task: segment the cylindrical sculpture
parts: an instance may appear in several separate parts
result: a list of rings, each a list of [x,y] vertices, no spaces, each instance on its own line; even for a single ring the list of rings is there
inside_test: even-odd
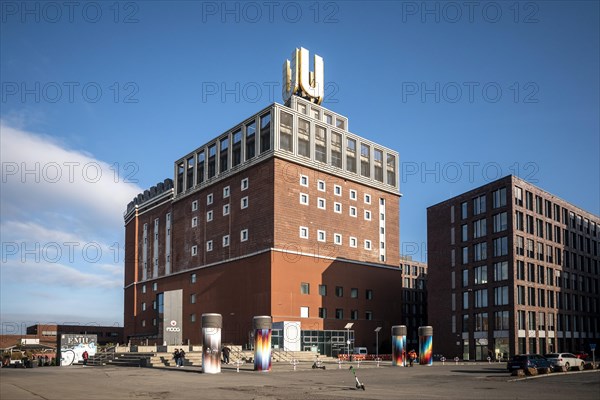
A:
[[[392,366],[406,366],[406,343],[407,327],[404,325],[399,325],[395,326],[392,326]]]
[[[207,314],[202,314],[201,322],[203,343],[202,352],[202,369],[204,373],[209,373],[213,374],[221,372],[221,340],[222,318],[221,314],[209,313]]]
[[[255,316],[253,320],[253,327],[255,332],[254,336],[255,340],[254,347],[254,370],[256,371],[267,372],[271,370],[271,346],[272,324],[272,318],[269,316]]]
[[[419,344],[419,364],[431,366],[433,364],[432,351],[432,342],[433,330],[432,326],[423,326],[418,328]]]

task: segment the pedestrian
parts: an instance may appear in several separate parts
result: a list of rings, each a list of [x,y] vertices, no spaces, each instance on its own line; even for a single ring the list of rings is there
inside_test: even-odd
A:
[[[87,366],[87,362],[88,362],[89,355],[87,351],[88,350],[85,350],[82,355],[83,359],[83,366]]]
[[[179,362],[180,356],[179,351],[180,350],[176,349],[175,350],[173,353],[173,358],[177,367],[179,367]]]
[[[413,367],[413,364],[417,357],[416,351],[413,349],[409,351],[408,355],[410,366],[411,367]]]
[[[222,350],[223,356],[223,361],[225,364],[229,364],[230,360],[229,358],[231,349],[226,346],[224,346]]]
[[[185,353],[183,349],[181,347],[179,350],[179,362],[178,366],[183,368],[184,366],[185,357]]]

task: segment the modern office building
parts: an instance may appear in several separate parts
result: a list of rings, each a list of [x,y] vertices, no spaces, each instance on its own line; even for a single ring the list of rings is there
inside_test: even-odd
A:
[[[347,118],[300,96],[303,91],[295,91],[284,105],[274,103],[175,161],[172,181],[168,179],[139,195],[128,205],[124,216],[126,240],[124,323],[126,338],[147,340],[161,344],[170,340],[197,343],[201,340],[201,314],[211,312],[223,314],[223,342],[247,343],[253,316],[271,314],[274,322],[301,321],[304,348],[318,346],[328,353],[325,340],[345,342],[347,333],[355,336],[355,344],[374,349],[376,326],[388,329],[399,321],[401,311],[399,261],[399,216],[398,153],[350,132]],[[332,331],[329,335],[307,334],[311,331]],[[343,330],[347,323],[355,323],[351,331]]]
[[[427,264],[425,263],[414,261],[411,256],[400,256],[400,262],[399,266],[402,274],[402,313],[401,324],[407,326],[407,346],[416,349],[418,348],[418,327],[428,325],[427,312]]]
[[[428,241],[428,308],[429,324],[433,326],[435,351],[449,357],[479,360],[522,353],[589,350],[589,344],[600,341],[599,246],[600,218],[577,207],[517,177],[508,176],[430,207],[427,211]]]

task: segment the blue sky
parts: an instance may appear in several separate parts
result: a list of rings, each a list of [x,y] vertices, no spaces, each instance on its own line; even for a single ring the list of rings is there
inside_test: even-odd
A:
[[[595,214],[600,214],[599,3],[594,1],[480,2],[199,2],[185,1],[79,2],[72,7],[61,3],[2,1],[0,30],[2,191],[1,196],[1,304],[2,332],[9,333],[35,322],[122,324],[123,210],[136,193],[172,175],[173,161],[273,102],[281,102],[281,67],[294,48],[302,46],[324,58],[326,95],[324,106],[349,117],[349,131],[399,151],[401,160],[401,248],[419,260],[426,259],[426,207],[511,173],[519,176]]]

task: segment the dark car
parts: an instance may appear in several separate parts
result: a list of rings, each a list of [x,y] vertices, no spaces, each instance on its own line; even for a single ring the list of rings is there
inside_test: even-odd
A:
[[[551,368],[550,362],[545,358],[541,355],[537,354],[522,354],[520,355],[516,355],[510,359],[507,365],[507,369],[510,371],[517,369],[521,369],[534,368],[541,370]]]

